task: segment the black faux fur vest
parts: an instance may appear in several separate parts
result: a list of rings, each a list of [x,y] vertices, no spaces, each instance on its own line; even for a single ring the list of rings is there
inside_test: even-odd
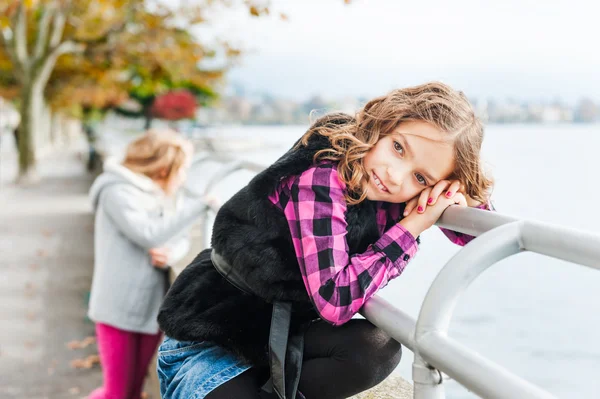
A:
[[[276,162],[258,175],[246,186],[225,203],[218,213],[213,227],[212,244],[215,250],[227,260],[262,298],[244,293],[235,288],[218,273],[210,261],[209,250],[203,251],[178,277],[168,292],[158,316],[160,327],[169,336],[181,341],[193,341],[212,340],[257,365],[267,365],[267,347],[272,306],[269,302],[276,300],[293,301],[294,315],[292,322],[292,330],[307,321],[318,317],[306,292],[299,269],[288,225],[282,211],[272,204],[268,196],[274,192],[282,178],[300,174],[313,165],[313,157],[317,151],[330,146],[329,140],[323,136],[316,134],[311,137],[307,146],[290,150]],[[364,252],[379,236],[374,203],[367,200],[355,206],[349,206],[346,215],[348,225],[346,237],[351,254]],[[313,127],[323,123],[345,124],[352,120],[349,115],[335,114],[320,119]]]

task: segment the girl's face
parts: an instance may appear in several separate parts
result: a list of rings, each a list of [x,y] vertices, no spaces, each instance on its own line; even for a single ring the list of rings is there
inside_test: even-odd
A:
[[[189,167],[187,164],[181,167],[180,167],[178,171],[168,180],[165,189],[165,193],[168,195],[172,195],[176,193],[181,187],[185,182],[187,178],[187,172]]]
[[[390,134],[380,139],[377,143],[367,154],[363,160],[364,167],[369,177],[363,184],[363,188],[367,193],[368,200],[402,203],[411,199],[420,193],[426,187],[435,185],[438,181],[448,178],[454,169],[454,149],[452,144],[443,141],[445,133],[429,123],[421,121],[408,121],[402,123]]]
[[[177,192],[185,182],[187,178],[187,173],[191,165],[191,161],[188,160],[169,178],[166,177],[166,171],[163,172],[159,178],[155,179],[155,181],[163,190],[167,196],[171,196]]]

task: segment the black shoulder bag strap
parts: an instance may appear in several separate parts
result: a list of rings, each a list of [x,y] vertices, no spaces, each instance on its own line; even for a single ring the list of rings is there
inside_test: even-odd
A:
[[[295,399],[300,377],[304,346],[304,327],[290,336],[290,329],[292,310],[292,302],[274,301],[271,322],[269,340],[269,358],[271,379],[261,388],[267,392],[275,392],[280,399]],[[235,269],[221,256],[212,249],[211,259],[215,268],[224,278],[241,291],[258,296],[242,277],[236,274]]]
[[[290,302],[275,301],[273,304],[273,309],[269,341],[269,356],[272,386],[274,391],[280,399],[295,399],[297,391],[301,370],[304,345],[303,339],[304,337],[303,330],[295,334],[290,335],[289,330],[291,319],[292,307]]]

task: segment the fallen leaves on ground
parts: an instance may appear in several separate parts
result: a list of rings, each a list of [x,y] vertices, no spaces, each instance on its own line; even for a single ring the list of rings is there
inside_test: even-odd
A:
[[[28,340],[24,342],[24,347],[28,349],[33,349],[37,347],[38,345],[38,343],[30,340]]]
[[[96,338],[93,336],[89,336],[87,337],[81,341],[73,340],[66,344],[67,347],[72,350],[77,349],[81,349],[86,347],[96,342]]]
[[[83,359],[75,359],[71,361],[70,366],[73,368],[79,368],[88,369],[92,368],[94,364],[99,364],[100,360],[98,355],[91,355]]]
[[[47,369],[48,375],[49,376],[53,375],[55,373],[57,364],[58,364],[57,360],[53,360],[49,365]]]
[[[48,229],[43,229],[42,231],[42,235],[46,237],[51,237],[54,233],[54,232]]]
[[[24,293],[26,297],[31,298],[35,296],[36,292],[36,288],[32,282],[27,282],[25,285],[24,289]]]

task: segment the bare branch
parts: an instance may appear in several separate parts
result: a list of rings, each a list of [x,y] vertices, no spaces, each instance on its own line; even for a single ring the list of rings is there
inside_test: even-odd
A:
[[[51,51],[47,58],[43,62],[41,66],[40,72],[36,79],[36,84],[40,85],[44,89],[49,79],[53,69],[59,56],[63,54],[81,52],[85,51],[85,46],[81,44],[71,41],[65,41]]]
[[[27,51],[27,20],[25,7],[24,2],[20,1],[17,12],[14,18],[14,35],[13,40],[14,40],[16,56],[23,68],[23,70],[27,70],[29,67],[29,63]]]
[[[55,56],[57,57],[63,54],[72,53],[79,53],[84,51],[86,47],[84,44],[75,42],[75,41],[70,40],[62,43],[52,51],[51,56]]]
[[[53,15],[56,10],[56,3],[52,2],[51,4],[44,6],[43,15],[39,24],[34,54],[34,58],[38,60],[42,58],[48,42],[48,34]]]
[[[63,6],[63,8],[56,10],[54,14],[53,28],[49,44],[50,49],[56,48],[59,44],[63,34],[67,18],[67,8]]]

